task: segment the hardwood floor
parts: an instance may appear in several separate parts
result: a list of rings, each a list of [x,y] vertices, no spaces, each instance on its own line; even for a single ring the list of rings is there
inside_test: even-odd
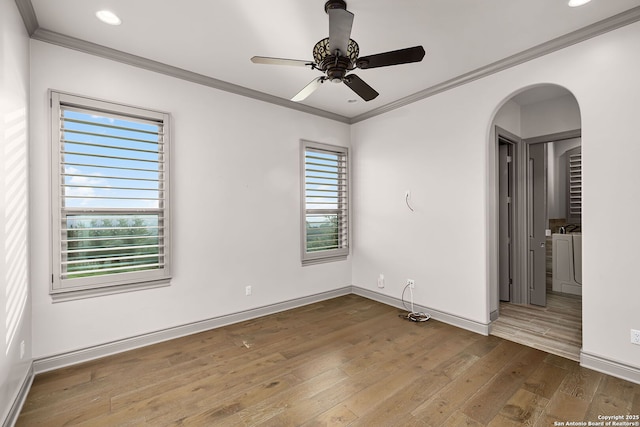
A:
[[[319,303],[38,375],[35,379],[17,426],[47,425],[116,426],[122,425],[269,426],[319,426],[323,425],[392,426],[467,425],[471,426],[554,425],[554,421],[598,421],[598,415],[640,414],[640,386],[580,367],[576,362],[493,336],[483,336],[434,321],[415,323],[399,318],[394,308],[353,295],[349,295]]]
[[[499,306],[500,317],[492,325],[492,334],[497,336],[574,360],[579,361],[582,344],[582,301],[580,296],[552,292],[547,291],[547,307],[541,307],[530,305],[525,306],[501,302]]]

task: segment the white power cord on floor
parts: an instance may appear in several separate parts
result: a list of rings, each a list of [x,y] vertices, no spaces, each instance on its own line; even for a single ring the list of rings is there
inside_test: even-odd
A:
[[[401,299],[404,307],[408,312],[407,314],[400,314],[399,317],[416,322],[424,322],[430,319],[431,316],[429,314],[422,312],[417,312],[414,310],[413,295],[413,289],[408,283],[403,290]],[[405,293],[408,287],[409,288],[411,297],[411,309],[407,308],[404,298]]]

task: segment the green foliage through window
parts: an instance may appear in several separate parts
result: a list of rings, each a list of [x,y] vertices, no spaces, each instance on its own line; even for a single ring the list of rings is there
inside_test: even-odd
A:
[[[112,215],[108,216],[100,215],[75,215],[67,217],[67,248],[63,252],[66,256],[66,278],[74,278],[152,269],[160,267],[158,220],[158,215]]]
[[[311,252],[315,251],[333,249],[339,248],[339,228],[337,215],[327,215],[322,217],[315,217],[313,221],[307,220],[306,224],[307,234],[307,251]]]

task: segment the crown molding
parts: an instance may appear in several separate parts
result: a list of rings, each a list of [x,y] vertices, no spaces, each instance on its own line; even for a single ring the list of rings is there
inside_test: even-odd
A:
[[[639,6],[546,42],[477,69],[421,91],[352,118],[349,123],[353,124],[416,102],[454,88],[488,76],[537,58],[573,45],[640,20],[640,6]]]
[[[15,0],[16,5],[20,14],[22,18],[26,29],[29,35],[32,36],[35,31],[39,28],[39,25],[31,0]]]
[[[31,35],[32,39],[49,43],[90,54],[151,71],[238,95],[244,96],[273,104],[345,123],[350,123],[348,118],[337,114],[298,103],[282,98],[220,80],[136,55],[131,54],[41,28],[39,28]]]
[[[640,6],[631,9],[518,53],[425,89],[418,92],[351,118],[244,87],[138,56],[127,53],[44,29],[39,26],[31,0],[15,0],[27,30],[32,38],[105,58],[235,94],[266,102],[348,124],[354,124],[394,110],[457,87],[488,76],[611,31],[636,22],[640,20]]]

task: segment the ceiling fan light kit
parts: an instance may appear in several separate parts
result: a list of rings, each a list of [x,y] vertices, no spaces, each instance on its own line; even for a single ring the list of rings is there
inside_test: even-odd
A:
[[[356,75],[347,73],[357,68],[364,69],[382,67],[422,61],[425,54],[424,47],[417,46],[363,57],[359,57],[359,45],[350,38],[354,15],[346,9],[346,2],[342,0],[330,0],[325,3],[325,11],[329,16],[329,37],[323,39],[316,43],[313,49],[313,61],[295,60],[255,56],[251,58],[252,62],[260,64],[305,66],[322,71],[325,75],[316,78],[291,99],[298,102],[303,100],[313,93],[324,81],[330,81],[334,83],[343,83],[366,101],[370,101],[380,94]]]

